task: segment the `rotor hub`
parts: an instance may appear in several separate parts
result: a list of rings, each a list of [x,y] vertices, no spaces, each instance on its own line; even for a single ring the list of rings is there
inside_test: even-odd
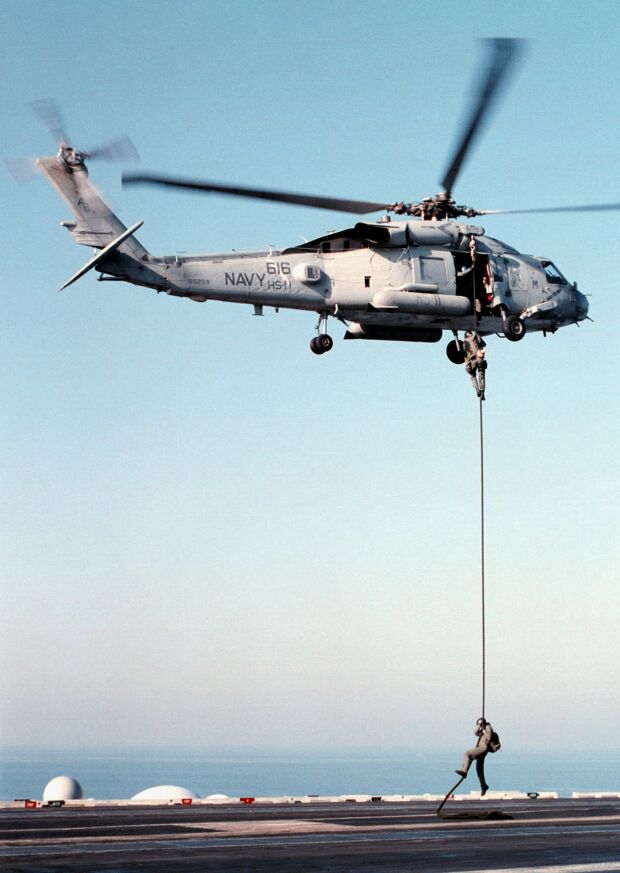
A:
[[[473,217],[481,213],[470,207],[456,204],[453,198],[446,192],[441,192],[433,197],[426,198],[417,203],[407,204],[401,201],[387,207],[388,211],[401,215],[407,215],[427,220],[445,220],[462,216]]]
[[[63,161],[68,168],[73,169],[83,169],[85,166],[85,160],[87,155],[68,145],[61,143],[59,147],[58,157]]]

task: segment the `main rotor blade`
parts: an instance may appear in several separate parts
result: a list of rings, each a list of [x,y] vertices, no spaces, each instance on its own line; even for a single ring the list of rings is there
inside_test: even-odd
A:
[[[475,215],[517,214],[538,213],[580,212],[603,211],[616,211],[620,210],[620,203],[609,203],[605,204],[581,205],[572,206],[554,207],[510,210],[477,210]]]
[[[236,186],[149,173],[123,174],[123,184],[151,184],[200,192],[213,193],[299,205],[331,210],[362,214],[383,210],[389,208],[389,204],[310,195],[243,186]]]
[[[32,101],[28,104],[32,112],[38,119],[48,130],[54,139],[57,145],[69,145],[69,140],[65,131],[60,109],[56,101],[52,98],[44,98]]]
[[[465,129],[450,165],[441,183],[447,193],[451,195],[454,184],[469,150],[480,131],[488,114],[499,95],[501,87],[505,82],[509,70],[518,56],[522,40],[509,38],[496,38],[484,41],[492,52],[478,85],[469,115],[469,122]]]

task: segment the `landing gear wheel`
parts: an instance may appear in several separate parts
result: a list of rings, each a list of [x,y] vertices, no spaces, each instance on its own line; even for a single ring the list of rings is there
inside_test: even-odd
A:
[[[452,339],[448,344],[446,348],[446,353],[449,360],[453,363],[459,365],[463,364],[465,360],[465,352],[462,343]]]
[[[517,316],[510,316],[503,321],[503,330],[505,337],[509,340],[514,342],[519,341],[523,338],[526,332],[526,326],[523,320]]]
[[[333,339],[327,334],[320,334],[317,338],[317,346],[321,349],[321,353],[329,352],[333,347]]]
[[[310,347],[313,352],[318,355],[322,354],[331,350],[333,346],[333,339],[327,334],[320,334],[312,339],[310,343]]]

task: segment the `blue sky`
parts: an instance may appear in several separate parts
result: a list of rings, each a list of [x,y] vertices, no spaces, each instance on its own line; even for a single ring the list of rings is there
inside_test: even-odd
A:
[[[93,272],[61,295],[56,290],[89,257],[58,224],[69,212],[42,178],[22,188],[0,173],[3,251],[2,436],[2,700],[5,743],[27,745],[462,746],[479,712],[480,668],[476,403],[464,372],[448,363],[443,346],[346,342],[319,359],[308,351],[315,318],[287,311],[253,319],[250,308],[176,300],[121,284],[97,284]],[[481,58],[478,36],[528,37],[528,54],[457,183],[457,201],[491,209],[617,201],[619,3],[615,2],[428,3],[42,2],[5,0],[0,9],[3,33],[0,155],[50,154],[53,142],[24,106],[27,101],[52,95],[61,103],[73,141],[82,148],[124,132],[133,137],[147,169],[370,200],[416,199],[436,192]],[[618,217],[612,213],[488,217],[486,231],[523,251],[550,257],[590,298],[591,323],[513,344],[492,337],[488,343],[487,478],[488,715],[500,726],[505,745],[583,746],[616,747],[620,708],[617,680],[618,566]],[[91,176],[127,225],[143,218],[139,239],[155,254],[293,244],[349,222],[343,214],[121,187],[118,167],[92,164]]]

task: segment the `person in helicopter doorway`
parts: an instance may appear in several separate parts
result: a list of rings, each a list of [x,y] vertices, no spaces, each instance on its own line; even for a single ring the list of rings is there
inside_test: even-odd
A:
[[[482,717],[476,721],[475,735],[478,737],[477,743],[475,748],[469,749],[465,752],[461,769],[454,771],[461,777],[466,778],[472,761],[476,760],[476,770],[481,788],[481,796],[483,796],[488,792],[489,787],[485,780],[484,767],[484,763],[486,756],[490,750],[493,731],[491,724]]]
[[[466,371],[470,376],[473,386],[479,398],[485,401],[485,373],[487,366],[484,349],[486,345],[484,341],[477,332],[467,331],[464,338],[464,347],[465,357],[464,362]]]

